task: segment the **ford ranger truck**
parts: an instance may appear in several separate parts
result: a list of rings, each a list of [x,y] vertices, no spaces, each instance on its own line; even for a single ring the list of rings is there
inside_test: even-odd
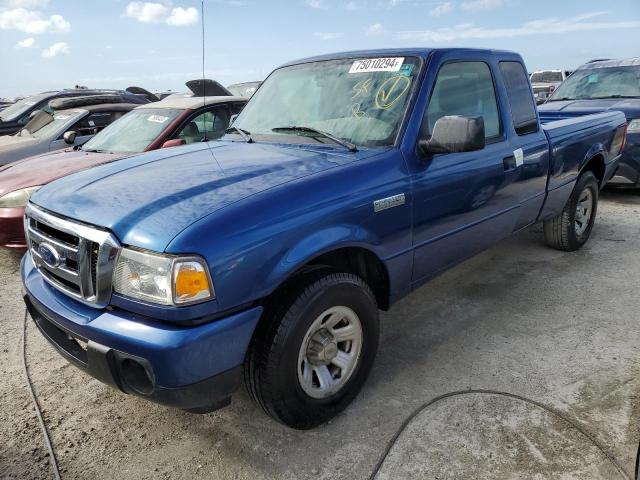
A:
[[[533,223],[543,222],[546,242],[554,248],[574,252],[587,242],[594,224],[600,188],[615,170],[627,126],[623,113],[611,112],[540,124],[523,60],[516,53],[455,48],[363,51],[320,56],[288,63],[271,73],[221,140],[156,151],[83,171],[48,184],[31,196],[24,224],[30,249],[21,264],[25,303],[38,329],[65,358],[98,379],[126,393],[193,412],[206,412],[225,405],[243,381],[254,400],[273,418],[296,429],[311,428],[335,416],[353,400],[371,371],[379,340],[378,313],[445,270]]]

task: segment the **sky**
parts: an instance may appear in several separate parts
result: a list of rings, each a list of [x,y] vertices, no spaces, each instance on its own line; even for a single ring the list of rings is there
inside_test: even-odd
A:
[[[514,50],[522,55],[530,71],[547,68],[572,69],[593,58],[620,58],[640,56],[640,0],[351,0],[204,0],[206,76],[225,84],[263,79],[277,66],[288,61],[317,54],[358,49],[404,47],[476,47]],[[159,0],[149,2],[122,0],[0,0],[0,98],[24,95],[81,84],[95,88],[125,88],[133,84],[154,91],[185,91],[184,82],[202,76],[202,49],[201,2],[189,0]]]

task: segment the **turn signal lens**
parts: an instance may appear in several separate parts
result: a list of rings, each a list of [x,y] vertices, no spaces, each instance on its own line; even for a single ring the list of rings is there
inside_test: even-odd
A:
[[[213,290],[210,284],[208,276],[204,267],[200,262],[194,261],[178,261],[174,266],[174,285],[175,291],[174,302],[177,304],[192,302],[211,298]]]

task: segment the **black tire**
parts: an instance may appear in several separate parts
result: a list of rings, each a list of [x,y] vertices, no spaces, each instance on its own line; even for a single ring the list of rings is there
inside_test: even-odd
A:
[[[596,218],[599,192],[598,182],[592,172],[588,171],[582,174],[578,179],[574,188],[562,212],[557,216],[549,220],[544,221],[543,227],[546,244],[556,249],[566,251],[575,251],[579,249],[586,243],[590,236]],[[580,235],[576,230],[576,212],[579,200],[587,188],[591,192],[593,205],[590,217],[585,230]]]
[[[373,365],[378,345],[379,329],[378,310],[375,298],[367,284],[359,277],[351,274],[326,271],[316,271],[289,284],[265,309],[265,315],[261,321],[251,342],[244,365],[244,373],[246,387],[252,397],[268,415],[287,426],[298,429],[309,429],[325,422],[341,412],[355,397],[364,383]],[[358,315],[362,329],[362,344],[357,363],[342,388],[330,396],[321,399],[313,398],[305,393],[298,378],[298,357],[304,338],[313,322],[326,310],[337,306],[347,307]]]

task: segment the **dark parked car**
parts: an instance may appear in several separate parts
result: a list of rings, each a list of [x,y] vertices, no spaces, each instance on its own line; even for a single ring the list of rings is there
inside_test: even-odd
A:
[[[49,91],[27,97],[20,100],[0,111],[0,135],[11,135],[21,130],[29,121],[37,111],[47,108],[49,102],[57,98],[94,95],[115,94],[121,96],[124,102],[136,104],[142,104],[158,100],[151,94],[117,90],[75,88],[58,91]],[[146,91],[132,87],[138,91]]]
[[[622,60],[593,60],[579,67],[564,83],[559,86],[545,104],[539,107],[540,114],[543,119],[556,120],[593,113],[608,111],[622,111],[628,120],[626,143],[617,171],[609,184],[621,186],[640,186],[640,57]]]

